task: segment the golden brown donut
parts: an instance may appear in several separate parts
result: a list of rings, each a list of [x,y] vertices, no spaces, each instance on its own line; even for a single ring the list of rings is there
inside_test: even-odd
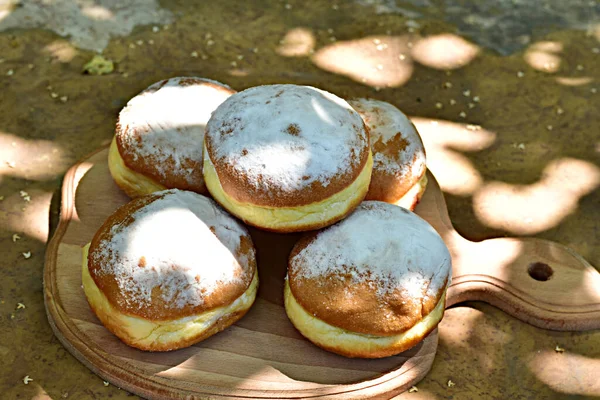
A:
[[[300,240],[290,254],[284,297],[286,313],[300,333],[319,347],[349,357],[376,358],[397,354],[410,348],[426,337],[442,319],[445,305],[445,291],[451,280],[451,258],[447,248],[439,235],[427,222],[405,208],[378,201],[364,201],[350,216],[334,225]]]
[[[415,127],[405,114],[389,103],[371,99],[360,98],[348,101],[351,105],[362,117],[370,131],[370,141],[374,160],[373,171],[369,189],[365,199],[382,201],[402,206],[411,210],[415,208],[425,191],[427,183],[426,170],[426,155],[422,141]]]
[[[200,341],[222,330],[239,319],[248,311],[256,296],[258,284],[255,251],[250,235],[244,226],[220,208],[213,200],[193,192],[171,189],[140,197],[123,206],[108,218],[84,250],[82,277],[85,294],[92,309],[103,324],[126,344],[143,350],[164,351],[182,348]]]
[[[372,164],[368,133],[361,118],[346,101],[332,94],[315,88],[288,84],[259,86],[234,94],[216,109],[207,125],[205,140],[204,175],[207,186],[212,196],[226,209],[249,224],[263,229],[280,232],[304,231],[329,225],[341,219],[359,204],[367,192],[371,174]]]
[[[109,151],[109,168],[114,180],[123,191],[132,198],[168,188],[175,188],[194,191],[203,194],[207,193],[202,173],[203,161],[203,144],[205,127],[213,110],[235,91],[227,86],[215,81],[193,77],[177,77],[155,83],[130,100],[119,114],[115,135]]]

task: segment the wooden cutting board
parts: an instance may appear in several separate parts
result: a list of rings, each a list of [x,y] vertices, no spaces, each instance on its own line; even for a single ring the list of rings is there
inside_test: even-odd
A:
[[[57,337],[71,353],[94,372],[112,384],[149,399],[200,398],[334,398],[342,399],[389,398],[407,389],[423,378],[431,368],[437,347],[437,329],[417,346],[397,356],[376,360],[349,359],[323,351],[302,338],[287,319],[282,303],[283,284],[289,251],[300,235],[281,235],[250,229],[258,252],[260,287],[256,303],[244,318],[224,331],[192,347],[167,353],[149,353],[128,347],[104,328],[89,308],[81,284],[81,247],[90,241],[98,228],[115,209],[129,200],[113,182],[108,170],[106,147],[69,170],[63,182],[60,223],[47,249],[44,276],[45,305],[50,323]],[[474,243],[462,238],[451,226],[442,192],[435,178],[430,173],[428,188],[416,211],[440,233],[451,251],[453,264],[453,281],[448,291],[447,306],[469,300],[485,301],[530,324],[547,329],[564,330],[600,329],[600,274],[581,257],[564,246],[544,240],[503,238]]]

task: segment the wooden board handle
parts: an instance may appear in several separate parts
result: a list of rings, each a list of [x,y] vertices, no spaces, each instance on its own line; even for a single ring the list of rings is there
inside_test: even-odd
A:
[[[600,329],[600,273],[582,257],[565,246],[545,240],[532,238],[498,238],[476,243],[467,240],[455,231],[449,218],[444,197],[434,176],[429,174],[429,185],[422,202],[416,211],[429,222],[440,233],[452,254],[453,268],[453,281],[447,292],[447,307],[468,300],[484,301],[497,307],[515,317],[535,326],[548,329],[575,331]]]

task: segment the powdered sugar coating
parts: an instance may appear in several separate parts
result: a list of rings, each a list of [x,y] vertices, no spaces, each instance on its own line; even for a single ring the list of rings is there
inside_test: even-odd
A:
[[[203,159],[203,142],[206,125],[213,111],[235,91],[221,83],[208,79],[192,77],[176,77],[155,83],[130,100],[120,113],[117,131],[119,142],[126,152],[130,152],[134,162],[146,162],[161,179],[167,179],[168,166],[173,165],[178,174],[188,183],[193,184],[195,180],[202,179],[202,173],[185,167],[191,161],[201,166]]]
[[[370,141],[373,151],[374,167],[374,174],[378,171],[397,176],[400,180],[410,175],[415,178],[421,177],[426,166],[425,150],[419,135],[415,127],[407,116],[392,104],[382,101],[371,99],[360,98],[349,101],[350,105],[361,115],[370,132]],[[392,146],[390,141],[402,142],[400,146]]]
[[[368,136],[360,117],[346,101],[332,94],[313,87],[292,85],[265,85],[251,88],[233,95],[217,108],[207,126],[206,136],[207,146],[212,161],[224,163],[246,179],[248,184],[265,192],[290,193],[301,191],[317,182],[326,188],[334,178],[347,174],[357,169],[362,161],[360,155],[368,146]]]
[[[249,237],[247,230],[236,220],[223,211],[213,200],[195,193],[173,189],[154,193],[157,199],[146,205],[112,227],[107,238],[100,240],[95,250],[89,253],[90,261],[101,268],[95,272],[97,276],[109,275],[114,277],[119,289],[130,303],[128,307],[134,306],[140,309],[151,306],[153,291],[159,287],[163,302],[170,308],[179,309],[188,306],[195,307],[203,304],[204,299],[224,284],[243,282],[255,257],[254,248],[244,256],[235,257],[240,254],[241,236]]]
[[[451,256],[441,237],[428,223],[415,214],[401,207],[377,201],[365,201],[346,219],[318,233],[313,240],[290,260],[290,271],[296,278],[309,279],[336,276],[350,276],[353,283],[367,283],[382,299],[397,290],[414,299],[430,297],[435,298],[446,281],[450,284],[451,270]]]

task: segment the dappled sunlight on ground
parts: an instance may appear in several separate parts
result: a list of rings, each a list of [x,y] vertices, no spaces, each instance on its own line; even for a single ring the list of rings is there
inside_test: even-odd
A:
[[[596,396],[600,396],[600,359],[592,357],[571,353],[567,347],[563,353],[550,350],[539,351],[530,355],[526,361],[527,364],[532,373],[541,381],[557,392],[574,395]]]
[[[292,29],[286,33],[279,46],[276,50],[277,54],[286,57],[294,57],[309,56],[314,50],[316,40],[313,32],[309,29],[300,27]]]
[[[589,162],[570,158],[563,158],[550,162],[545,168],[539,181],[530,185],[518,185],[495,181],[486,183],[474,194],[473,201],[474,209],[478,218],[489,226],[517,234],[535,234],[558,225],[567,216],[576,211],[580,198],[594,191],[600,184],[600,168]]]
[[[563,45],[559,42],[546,41],[536,43],[528,48],[524,55],[525,61],[533,68],[539,71],[551,73],[556,72],[560,69],[561,63],[561,59],[560,54],[563,50]]]
[[[44,52],[45,52],[62,63],[68,63],[73,60],[79,51],[71,44],[65,40],[57,40],[49,44],[44,47]]]
[[[476,126],[448,121],[415,117],[411,119],[417,128],[423,140],[427,153],[427,165],[438,181],[443,191],[459,196],[467,196],[473,194],[483,183],[483,179],[476,166],[461,152],[477,152],[492,146],[496,139],[496,134]]]
[[[401,36],[369,36],[359,39],[336,42],[318,50],[311,59],[318,67],[327,71],[345,76],[365,85],[375,87],[396,87],[401,86],[409,80],[413,72],[413,62],[409,52],[415,38],[409,35]]]
[[[411,54],[414,59],[423,65],[432,68],[443,70],[451,70],[466,66],[476,57],[479,52],[479,47],[454,34],[446,33],[432,36],[421,39],[412,48]]]
[[[60,161],[63,156],[63,152],[58,144],[50,140],[30,140],[8,133],[0,131],[0,184],[2,181],[3,177],[14,177],[32,180],[43,180],[54,179],[60,174],[64,172],[64,167]]]

